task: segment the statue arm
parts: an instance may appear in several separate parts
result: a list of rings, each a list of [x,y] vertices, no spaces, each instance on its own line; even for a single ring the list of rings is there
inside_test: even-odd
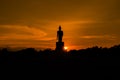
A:
[[[63,35],[63,30],[62,32],[62,37]]]
[[[57,33],[57,40],[58,38],[59,36],[57,31]]]

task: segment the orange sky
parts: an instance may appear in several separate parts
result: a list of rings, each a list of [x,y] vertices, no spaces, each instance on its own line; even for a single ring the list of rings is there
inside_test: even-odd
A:
[[[56,37],[56,33],[58,29],[58,26],[61,25],[64,32],[64,37],[63,37],[65,44],[65,46],[68,46],[70,50],[71,49],[78,49],[90,47],[98,45],[99,46],[108,47],[112,46],[116,44],[120,44],[120,1],[118,0],[0,0],[0,47],[24,47],[45,48],[50,48],[54,49],[55,47]]]

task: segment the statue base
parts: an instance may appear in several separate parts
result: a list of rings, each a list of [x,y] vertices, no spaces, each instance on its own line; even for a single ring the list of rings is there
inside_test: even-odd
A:
[[[64,51],[64,42],[56,42],[56,52],[59,53],[63,53]]]

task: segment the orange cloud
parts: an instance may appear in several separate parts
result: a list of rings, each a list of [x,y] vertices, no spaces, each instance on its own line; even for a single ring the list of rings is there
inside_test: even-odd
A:
[[[14,40],[15,38],[15,40],[17,39],[20,40],[18,39],[23,40],[30,40],[28,39],[34,40],[38,40],[47,35],[48,34],[43,31],[34,27],[23,26],[15,25],[0,25],[0,29],[4,31],[1,31],[0,33],[1,37],[0,35],[0,40],[10,40],[10,39]]]
[[[87,36],[80,36],[80,38],[89,39],[103,39],[101,38],[106,39],[112,39],[110,40],[115,39],[118,37],[111,35],[89,35]]]

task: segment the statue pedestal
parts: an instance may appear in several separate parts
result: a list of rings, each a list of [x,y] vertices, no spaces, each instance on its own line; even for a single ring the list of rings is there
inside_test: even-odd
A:
[[[64,42],[56,42],[56,52],[59,53],[63,53],[64,51]]]

